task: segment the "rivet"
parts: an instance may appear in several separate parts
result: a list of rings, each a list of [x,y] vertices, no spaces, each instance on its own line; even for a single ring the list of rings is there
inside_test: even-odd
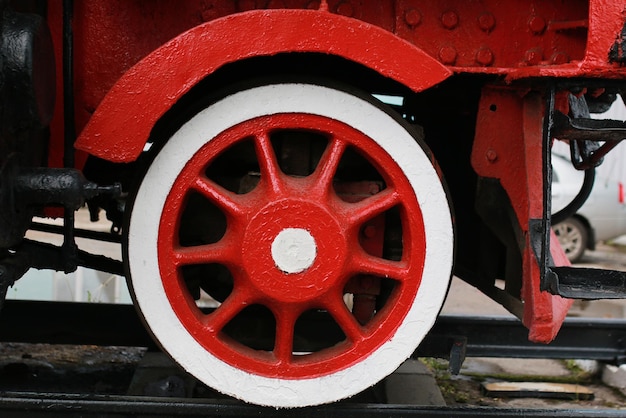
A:
[[[543,32],[546,28],[546,22],[542,17],[538,16],[532,16],[529,21],[528,24],[531,31],[532,32],[537,35],[543,33]]]
[[[550,61],[553,64],[564,64],[569,62],[569,57],[566,53],[562,52],[556,52],[551,56]]]
[[[453,29],[458,26],[459,22],[459,16],[453,11],[446,11],[441,17],[441,21],[443,25],[446,29]]]
[[[410,26],[417,26],[421,23],[422,19],[422,15],[420,11],[416,9],[410,9],[405,12],[404,18],[405,16],[405,22]]]
[[[525,60],[528,64],[532,65],[536,65],[540,64],[543,59],[543,55],[540,49],[531,49],[525,52]]]
[[[498,156],[495,150],[491,149],[489,149],[488,151],[487,149],[486,156],[487,160],[492,163],[496,162],[498,158]]]
[[[484,48],[481,48],[476,52],[475,57],[476,62],[482,65],[487,66],[492,64],[494,60],[494,56],[492,51],[488,48],[486,47],[482,47]]]
[[[450,65],[454,64],[456,60],[457,56],[457,52],[455,48],[450,46],[445,46],[441,48],[440,49],[438,55],[439,59],[443,64]]]
[[[343,2],[337,6],[337,14],[349,17],[353,17],[354,13],[353,5],[348,2]]]
[[[496,22],[495,18],[492,13],[486,12],[479,16],[478,21],[479,26],[483,31],[487,32],[491,32],[494,28],[496,24]]]
[[[381,190],[379,185],[374,183],[371,183],[369,186],[369,193],[372,195],[374,195],[380,192],[380,190]]]

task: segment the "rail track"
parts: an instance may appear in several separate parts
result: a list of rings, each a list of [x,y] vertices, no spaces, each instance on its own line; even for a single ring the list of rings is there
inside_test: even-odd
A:
[[[582,358],[621,364],[626,355],[626,320],[568,319],[557,339],[547,346],[527,342],[525,329],[516,319],[497,317],[477,317],[441,316],[427,338],[415,353],[415,357],[444,357],[450,359],[450,369],[459,369],[465,357]],[[150,350],[158,350],[145,331],[132,306],[120,305],[8,301],[0,318],[0,342],[8,342],[146,347]],[[139,416],[170,417],[282,417],[293,416],[294,410],[266,408],[246,404],[228,399],[131,396],[117,394],[67,393],[43,390],[38,392],[5,390],[0,392],[0,416],[21,417],[80,417],[85,416],[110,417]],[[446,407],[350,402],[300,409],[296,412],[303,417],[457,417],[613,417],[624,416],[624,410],[501,408],[472,406],[460,407],[456,406]],[[312,316],[311,321],[321,320]]]
[[[303,418],[336,418],[343,417],[378,418],[386,417],[393,418],[467,417],[536,418],[580,417],[593,418],[608,418],[623,417],[625,412],[616,410],[593,410],[506,408],[468,407],[433,407],[373,404],[336,404],[324,406],[304,408],[298,410],[266,408],[233,402],[180,399],[164,399],[112,396],[80,396],[65,394],[55,394],[11,393],[0,396],[0,411],[3,415],[17,418],[26,417],[82,417],[93,416],[110,418],[146,416],[155,417],[205,417],[270,418],[285,418],[297,415]]]

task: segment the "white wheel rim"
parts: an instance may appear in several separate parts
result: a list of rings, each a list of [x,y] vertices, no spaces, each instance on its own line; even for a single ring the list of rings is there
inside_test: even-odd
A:
[[[453,230],[447,198],[439,177],[429,158],[411,135],[389,115],[367,101],[344,92],[316,85],[300,84],[276,84],[245,90],[227,97],[200,112],[177,131],[163,148],[149,168],[137,194],[128,229],[128,262],[135,300],[153,334],[168,354],[186,370],[204,383],[221,392],[255,404],[279,407],[297,407],[328,403],[351,396],[373,385],[394,371],[415,349],[435,322],[447,292],[453,260]],[[170,305],[160,280],[157,252],[157,242],[160,218],[168,194],[182,167],[206,142],[206,138],[213,138],[229,127],[259,116],[292,112],[308,113],[338,120],[359,130],[377,142],[401,167],[413,188],[424,219],[426,251],[422,282],[410,310],[392,338],[362,361],[333,374],[306,379],[289,379],[272,378],[251,374],[225,363],[208,352],[185,330]]]

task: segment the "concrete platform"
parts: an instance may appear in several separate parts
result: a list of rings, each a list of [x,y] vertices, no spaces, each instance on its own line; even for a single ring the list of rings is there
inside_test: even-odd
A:
[[[420,405],[444,406],[445,402],[440,389],[434,376],[428,367],[419,361],[409,359],[404,363],[391,375],[384,382],[387,401],[390,404]]]

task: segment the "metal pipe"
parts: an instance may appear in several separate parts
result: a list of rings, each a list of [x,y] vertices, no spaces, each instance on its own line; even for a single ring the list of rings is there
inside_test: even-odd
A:
[[[63,84],[64,116],[64,164],[65,168],[74,168],[75,163],[74,152],[74,144],[76,136],[75,121],[75,110],[73,80],[73,31],[72,27],[73,19],[73,0],[63,0]],[[74,231],[75,216],[73,208],[64,208],[64,237],[63,250],[65,262],[65,272],[71,272],[77,269],[75,261],[77,246],[75,242]]]

